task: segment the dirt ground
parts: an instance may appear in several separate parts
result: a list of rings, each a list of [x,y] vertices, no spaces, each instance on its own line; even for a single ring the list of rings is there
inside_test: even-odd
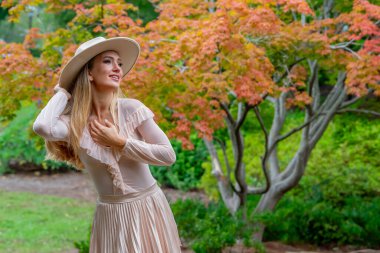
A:
[[[43,194],[74,198],[94,203],[96,200],[96,190],[88,174],[87,173],[71,172],[55,174],[42,174],[38,172],[33,173],[30,172],[26,173],[21,173],[5,175],[0,176],[0,189],[9,191],[32,192],[39,194]],[[364,249],[356,249],[353,247],[347,246],[339,248],[325,249],[318,248],[308,245],[287,245],[277,242],[264,242],[267,253],[290,253],[294,252],[313,253],[341,253],[345,252],[356,253],[380,253],[380,250]],[[178,199],[195,198],[207,202],[207,196],[201,192],[184,192],[172,189],[162,188],[169,202],[173,202]],[[253,253],[254,250],[245,248],[241,246],[234,246],[236,247],[226,248],[222,253]],[[184,248],[182,253],[190,253],[194,251]],[[74,249],[64,253],[75,253],[78,252]]]
[[[34,192],[34,193],[51,195],[74,198],[95,203],[97,195],[95,187],[90,178],[88,173],[72,172],[48,174],[42,174],[39,172],[32,173],[29,172],[25,173],[21,173],[4,175],[0,176],[0,188],[10,191]],[[206,195],[201,192],[183,192],[178,190],[166,188],[162,188],[169,202],[175,201],[178,199],[195,198],[207,202],[208,200]]]

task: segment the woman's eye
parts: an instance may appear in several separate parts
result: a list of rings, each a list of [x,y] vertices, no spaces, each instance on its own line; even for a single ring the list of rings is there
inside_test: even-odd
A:
[[[104,63],[110,63],[112,61],[108,60],[104,60]]]
[[[121,63],[119,63],[120,68],[123,64]]]

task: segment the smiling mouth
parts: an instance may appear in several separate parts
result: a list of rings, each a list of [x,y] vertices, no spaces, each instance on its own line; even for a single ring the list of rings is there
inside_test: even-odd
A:
[[[120,79],[120,77],[116,75],[110,75],[111,79],[118,82]]]

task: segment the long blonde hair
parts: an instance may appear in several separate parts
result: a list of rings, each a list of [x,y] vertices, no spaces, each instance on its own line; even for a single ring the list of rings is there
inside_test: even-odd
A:
[[[46,158],[53,160],[64,161],[79,170],[83,170],[84,166],[79,157],[80,141],[82,134],[91,113],[92,101],[92,86],[88,77],[88,73],[92,68],[95,56],[83,67],[75,80],[70,92],[72,96],[65,108],[62,114],[70,117],[69,126],[69,143],[62,141],[49,141],[45,139],[45,145],[47,152]],[[110,105],[111,115],[117,129],[119,129],[119,124],[117,115],[115,111],[117,107],[117,98],[124,98],[125,96],[119,87],[114,93],[114,95]]]

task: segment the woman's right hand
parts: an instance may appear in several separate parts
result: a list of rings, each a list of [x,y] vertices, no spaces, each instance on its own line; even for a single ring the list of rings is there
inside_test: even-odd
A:
[[[71,94],[65,89],[59,86],[59,83],[55,85],[54,89],[55,93],[56,93],[61,90],[63,92],[67,95],[68,99],[72,98],[71,97]]]

